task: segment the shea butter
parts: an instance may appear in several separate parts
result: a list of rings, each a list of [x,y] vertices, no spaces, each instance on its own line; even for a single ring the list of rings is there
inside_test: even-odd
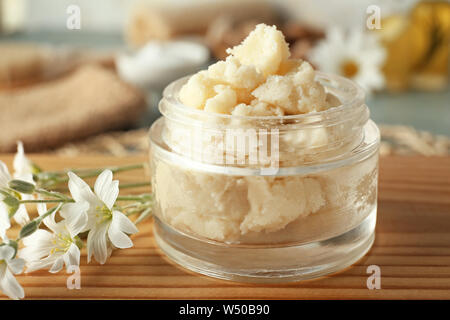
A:
[[[208,70],[202,71],[192,77],[182,88],[180,94],[180,101],[187,106],[207,111],[227,114],[260,116],[275,115],[292,115],[324,110],[338,104],[327,99],[327,95],[323,87],[315,79],[315,72],[310,64],[305,61],[289,59],[289,49],[282,33],[273,26],[271,27],[260,23],[241,44],[227,51],[230,55],[224,61],[220,61],[210,66]]]

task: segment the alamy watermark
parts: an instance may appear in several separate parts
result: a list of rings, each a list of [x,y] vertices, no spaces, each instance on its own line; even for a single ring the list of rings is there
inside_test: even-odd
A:
[[[81,271],[79,266],[77,265],[69,265],[67,268],[67,273],[71,274],[67,279],[66,284],[68,289],[70,290],[77,289],[81,289]]]
[[[366,270],[367,274],[371,274],[368,278],[366,284],[368,289],[371,290],[377,289],[377,290],[381,289],[381,270],[379,266],[377,265],[369,265]]]
[[[366,14],[368,14],[368,16],[366,20],[366,25],[369,30],[380,29],[381,29],[381,9],[379,6],[375,5],[369,5],[366,10]]]
[[[81,10],[79,6],[77,5],[72,5],[74,4],[67,6],[66,12],[68,16],[66,20],[66,25],[67,29],[72,30],[80,30],[81,28]]]

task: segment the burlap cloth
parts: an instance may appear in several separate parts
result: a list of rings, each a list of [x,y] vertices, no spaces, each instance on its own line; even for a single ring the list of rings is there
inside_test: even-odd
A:
[[[107,131],[128,128],[133,124],[145,109],[145,101],[143,95],[134,88],[121,81],[114,72],[101,66],[88,64],[78,68],[67,76],[31,86],[0,92],[0,152],[15,152],[17,139],[23,141],[26,151],[41,151],[51,148],[58,147],[68,142],[86,138]]]

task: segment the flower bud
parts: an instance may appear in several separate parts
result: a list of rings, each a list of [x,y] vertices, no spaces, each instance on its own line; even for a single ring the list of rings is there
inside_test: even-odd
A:
[[[34,192],[35,188],[34,184],[21,180],[11,180],[8,185],[9,185],[10,188],[21,193],[26,194],[31,194]]]
[[[8,194],[3,194],[3,199],[0,200],[6,205],[8,212],[9,217],[11,218],[17,211],[20,205],[20,203],[18,199]]]
[[[38,229],[40,222],[35,220],[32,220],[32,221],[25,225],[20,231],[19,236],[21,239],[26,237],[32,234]]]

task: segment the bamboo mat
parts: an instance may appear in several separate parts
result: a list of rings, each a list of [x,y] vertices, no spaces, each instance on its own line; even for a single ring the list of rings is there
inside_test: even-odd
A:
[[[314,280],[277,285],[258,285],[229,282],[197,275],[172,264],[157,247],[153,238],[151,219],[139,224],[139,233],[132,237],[135,247],[124,250],[116,250],[106,264],[101,266],[95,262],[86,264],[86,251],[82,250],[81,265],[81,290],[69,290],[66,286],[68,274],[63,271],[54,275],[44,271],[17,276],[24,289],[27,298],[36,299],[237,299],[450,299],[450,157],[411,157],[389,156],[380,159],[379,209],[375,244],[369,253],[353,266],[340,273]],[[44,155],[30,157],[46,170],[55,170],[70,167],[95,167],[109,165],[129,164],[144,161],[146,157],[123,157],[89,156],[66,158]],[[381,267],[381,290],[369,290],[366,286],[368,266],[374,264]],[[141,171],[132,171],[118,175],[122,183],[145,179]],[[11,165],[12,155],[0,155],[0,159]]]

